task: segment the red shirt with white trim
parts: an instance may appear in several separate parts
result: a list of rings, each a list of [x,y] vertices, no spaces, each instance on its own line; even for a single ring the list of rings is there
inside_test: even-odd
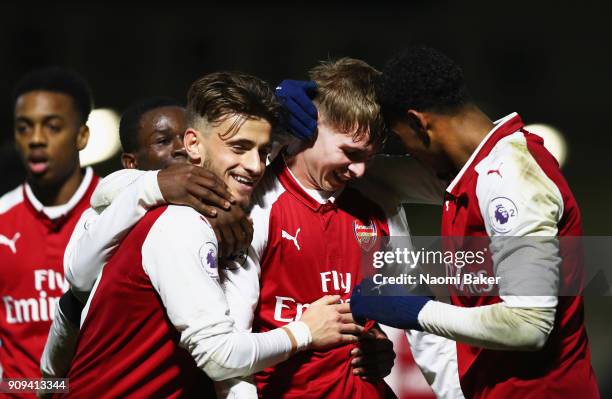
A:
[[[582,236],[580,211],[571,191],[554,158],[544,147],[542,138],[524,131],[522,122],[518,114],[512,114],[498,122],[476,150],[447,190],[442,216],[442,235],[447,237],[556,236]],[[543,349],[533,352],[493,351],[457,342],[458,371],[463,392],[469,398],[565,398],[572,397],[595,398],[599,397],[596,381],[590,362],[590,350],[584,323],[583,298],[578,296],[551,297],[547,296],[492,295],[478,296],[468,294],[485,292],[490,286],[461,287],[462,295],[451,296],[452,304],[464,307],[485,306],[503,301],[510,307],[557,307],[554,327]],[[561,246],[560,255],[563,260],[560,267],[561,284],[569,285],[580,276],[568,252]],[[462,270],[458,272],[493,275],[492,263],[488,262],[479,270]],[[457,241],[453,241],[453,245],[463,245]]]
[[[361,280],[361,263],[364,251],[369,251],[375,248],[378,238],[389,234],[386,217],[379,207],[352,188],[346,188],[337,199],[322,204],[306,193],[282,162],[277,162],[274,166],[279,181],[286,191],[278,197],[270,210],[267,246],[261,257],[261,289],[260,298],[254,321],[254,330],[267,331],[298,319],[309,304],[324,295],[340,295],[343,301],[348,300],[355,284]],[[290,398],[304,397],[319,398],[371,398],[382,397],[382,383],[373,384],[353,375],[349,359],[353,344],[325,351],[309,351],[296,355],[284,363],[255,375],[259,394],[263,398],[281,397]]]
[[[0,361],[3,378],[41,378],[40,359],[55,310],[57,301],[68,288],[68,283],[64,280],[63,265],[64,250],[69,240],[73,230],[83,211],[89,207],[89,200],[98,182],[98,177],[94,176],[91,168],[87,168],[82,183],[67,204],[53,207],[44,207],[34,196],[28,184],[23,184],[0,198],[0,342]]]
[[[255,236],[246,261],[237,260],[223,274],[227,279],[224,284],[232,315],[238,328],[256,331],[268,331],[299,319],[310,303],[325,295],[340,295],[343,301],[349,299],[353,288],[362,278],[362,262],[367,261],[366,252],[378,250],[384,236],[389,236],[393,227],[400,223],[407,230],[403,209],[396,206],[385,210],[353,188],[347,187],[340,193],[324,193],[303,188],[279,155],[268,168],[253,197],[254,206],[250,214],[254,221]],[[270,398],[282,397],[287,398],[374,398],[383,396],[384,382],[372,383],[353,375],[350,363],[350,352],[355,346],[348,345],[324,351],[309,351],[297,354],[288,360],[257,374],[255,378],[259,397]]]
[[[178,207],[162,206],[149,211],[125,237],[101,273],[87,305],[75,355],[68,376],[70,383],[70,392],[64,397],[127,397],[140,398],[214,397],[214,389],[211,380],[199,369],[190,353],[180,345],[181,334],[174,326],[177,317],[187,322],[184,316],[193,312],[189,309],[190,297],[181,298],[181,292],[161,285],[169,280],[162,273],[183,274],[183,269],[172,271],[172,264],[163,259],[163,265],[150,266],[149,274],[144,267],[155,262],[149,245],[164,252],[164,233],[169,230],[172,211],[183,211]],[[174,317],[166,307],[169,301],[177,301],[176,296],[181,302],[184,314]],[[223,315],[211,320],[204,312],[199,312],[202,322],[223,324]],[[209,230],[207,222],[196,219],[194,234]],[[182,259],[168,249],[169,256],[177,256],[177,261],[186,264],[185,258],[200,255],[192,252],[181,253]],[[209,291],[214,281],[207,281],[204,275],[204,283],[199,286],[202,291]],[[216,267],[216,253],[211,253],[212,265]],[[196,269],[193,280],[199,282],[198,274]],[[181,219],[174,216],[180,222],[176,229],[180,230]],[[209,243],[211,250],[214,243]]]

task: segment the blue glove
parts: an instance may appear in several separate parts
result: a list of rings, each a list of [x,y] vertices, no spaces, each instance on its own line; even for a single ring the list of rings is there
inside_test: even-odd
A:
[[[371,278],[366,278],[353,289],[350,302],[351,311],[355,320],[360,324],[364,324],[366,320],[374,320],[382,324],[393,327],[403,329],[410,329],[423,331],[418,322],[418,314],[425,305],[431,298],[424,296],[415,296],[410,294],[405,287],[394,284],[379,285],[375,284]]]
[[[317,110],[309,95],[313,95],[316,88],[315,82],[311,81],[283,80],[276,88],[276,96],[281,103],[289,113],[288,125],[290,133],[302,140],[310,140],[313,138],[317,128]]]

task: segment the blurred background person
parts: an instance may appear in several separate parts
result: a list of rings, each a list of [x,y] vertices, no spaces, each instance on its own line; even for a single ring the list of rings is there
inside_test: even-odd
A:
[[[88,143],[89,131],[86,122],[93,105],[91,91],[83,77],[73,71],[57,67],[34,70],[25,76],[14,88],[14,137],[19,155],[27,174],[26,182],[0,198],[0,294],[3,303],[0,309],[0,360],[3,370],[3,378],[40,378],[39,361],[59,298],[68,287],[63,275],[63,261],[64,249],[82,212],[89,207],[89,199],[98,182],[98,178],[91,168],[80,168],[79,153]]]

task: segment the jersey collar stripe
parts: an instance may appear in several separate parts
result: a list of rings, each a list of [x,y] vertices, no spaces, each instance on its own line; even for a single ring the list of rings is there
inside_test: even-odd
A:
[[[279,180],[285,189],[297,199],[313,211],[317,212],[323,205],[310,196],[308,193],[303,190],[301,186],[292,175],[285,163],[283,157],[279,156],[273,161],[272,166]]]
[[[24,186],[24,197],[26,202],[33,208],[36,213],[43,213],[48,219],[57,219],[69,213],[80,202],[91,187],[92,182],[94,179],[93,171],[91,167],[86,167],[85,174],[83,180],[74,194],[66,204],[50,207],[45,207],[35,196],[29,184],[25,183]]]
[[[481,152],[488,151],[499,139],[515,132],[524,126],[524,125],[519,115],[515,111],[505,117],[494,122],[495,126],[485,137],[481,142],[457,175],[446,189],[447,194],[456,195],[452,192],[461,180],[465,173],[472,165]]]

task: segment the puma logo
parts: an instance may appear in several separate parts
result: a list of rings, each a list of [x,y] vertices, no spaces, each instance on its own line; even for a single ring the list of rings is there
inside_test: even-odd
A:
[[[500,170],[502,164],[501,163],[497,169],[492,169],[487,172],[487,175],[493,174],[497,174],[501,179],[502,177]]]
[[[8,246],[15,255],[16,253],[16,242],[20,237],[21,236],[19,232],[18,232],[14,235],[13,239],[9,239],[9,238],[5,236],[0,234],[0,244]]]
[[[301,229],[302,228],[298,228],[294,236],[291,235],[284,230],[282,230],[282,238],[292,241],[296,247],[299,252],[301,249],[297,240],[298,235]]]

